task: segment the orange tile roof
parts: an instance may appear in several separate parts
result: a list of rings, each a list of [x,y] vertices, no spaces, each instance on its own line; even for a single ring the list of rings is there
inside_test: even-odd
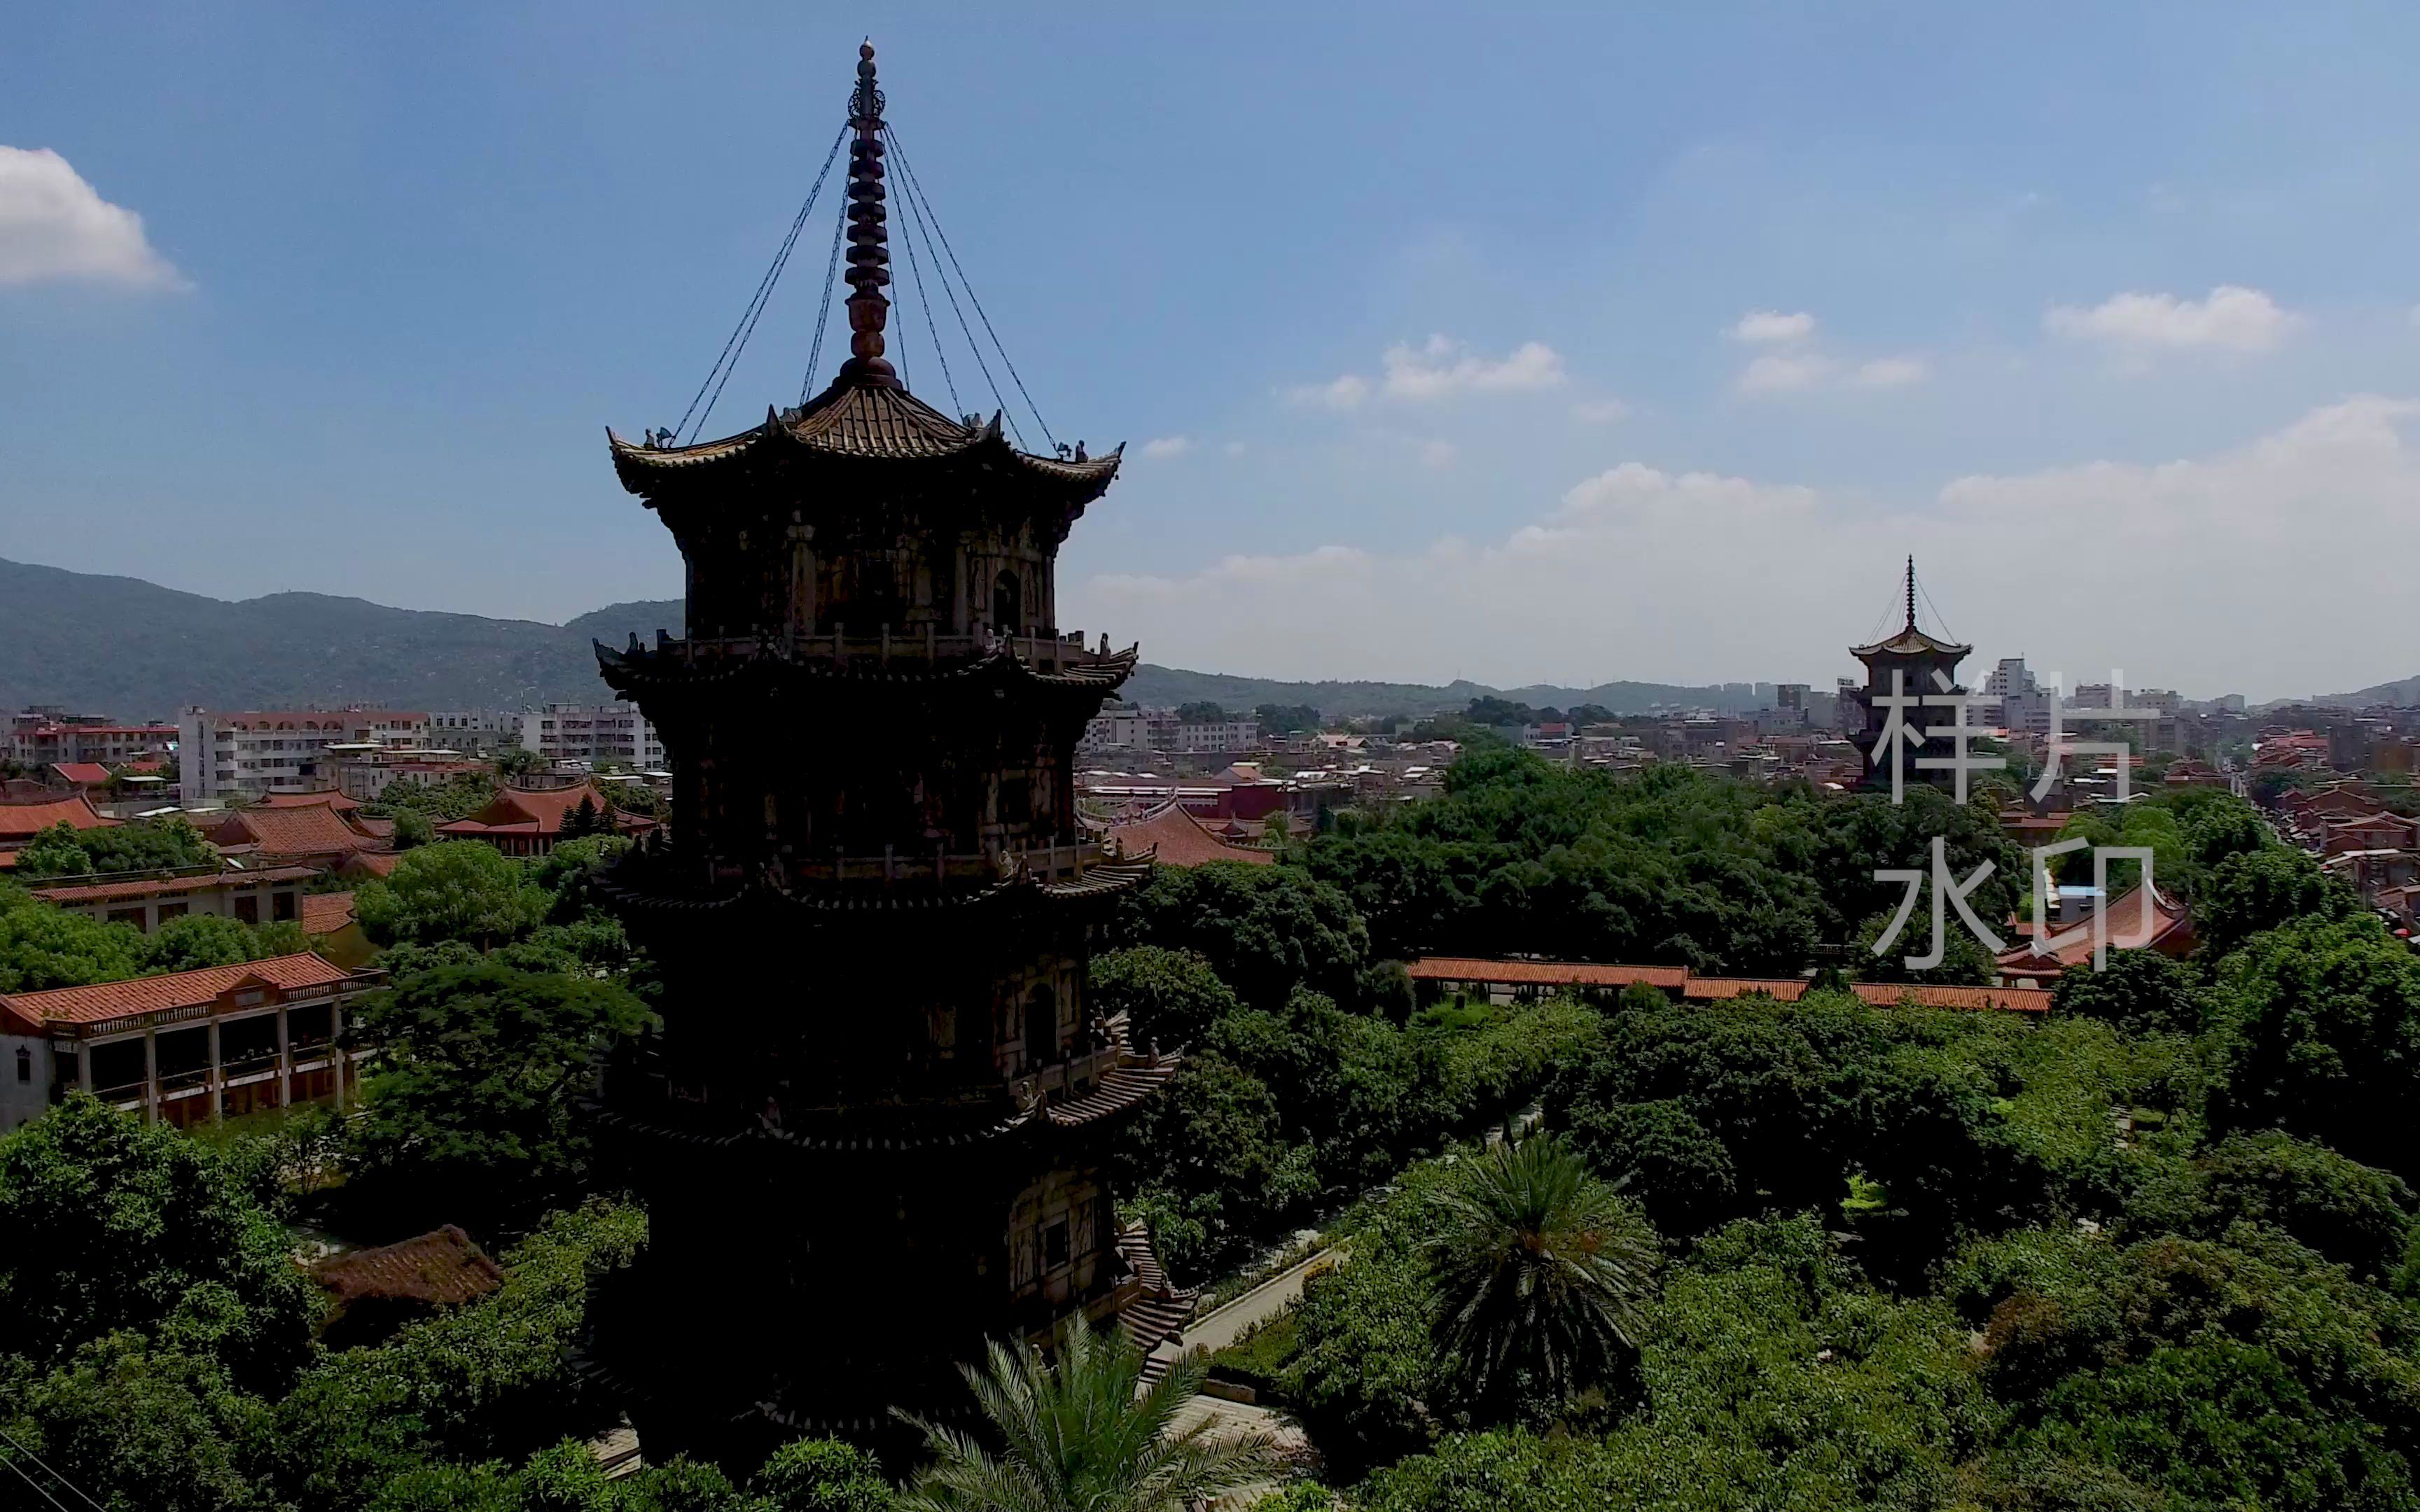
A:
[[[1805,979],[1752,979],[1693,977],[1683,986],[1684,1000],[1727,1000],[1747,995],[1767,995],[1784,1003],[1799,1001],[1811,984]]]
[[[2111,901],[2106,907],[2108,945],[2113,949],[2144,948],[2176,950],[2191,939],[2191,910],[2180,902],[2150,888],[2147,906],[2145,889],[2138,886]],[[2040,955],[2027,944],[2014,947],[1996,957],[1995,967],[2005,976],[2053,977],[2067,969],[2089,966],[2094,951],[2093,931],[2088,919],[2063,932],[2054,926],[2053,938],[2065,932],[2078,936]]]
[[[305,893],[300,900],[300,922],[306,934],[315,936],[334,933],[354,922],[354,903],[352,891],[339,892]]]
[[[305,952],[246,963],[113,982],[0,995],[0,1010],[22,1023],[37,1026],[46,1024],[88,1025],[207,1007],[240,985],[256,980],[287,992],[351,981],[353,975],[312,953]]]
[[[212,838],[222,842],[256,843],[264,854],[282,856],[344,856],[365,847],[371,841],[347,825],[326,805],[236,810],[221,821]]]
[[[1681,993],[1684,1000],[1721,1000],[1764,993],[1785,1002],[1800,999],[1811,985],[1803,979],[1699,978],[1684,967],[1652,966],[1451,958],[1424,958],[1408,965],[1412,980],[1518,986],[1618,987],[1637,982]],[[1868,1004],[1889,1007],[1912,1000],[1917,1007],[2045,1012],[2051,994],[2044,989],[1961,986],[1920,986],[1892,983],[1853,983],[1852,990]]]
[[[67,781],[82,786],[105,784],[112,776],[107,766],[100,763],[72,762],[52,764],[51,769]]]
[[[1273,852],[1231,844],[1213,834],[1179,805],[1172,802],[1144,818],[1109,826],[1107,837],[1116,854],[1132,856],[1156,848],[1156,858],[1161,865],[1190,867],[1215,861],[1235,861],[1255,865],[1274,864],[1276,857]]]
[[[312,1268],[312,1275],[342,1304],[371,1298],[400,1300],[444,1305],[469,1302],[496,1289],[502,1283],[501,1270],[458,1227],[449,1225],[439,1230],[380,1247],[359,1250],[320,1262]]]
[[[1868,1004],[1879,1007],[1896,1007],[1910,1002],[1924,1008],[1968,1011],[1993,1010],[2039,1013],[2049,1011],[2052,994],[2046,989],[1909,984],[1879,982],[1852,983],[1852,991]]]
[[[1637,982],[1671,990],[1683,989],[1690,976],[1685,966],[1631,965],[1466,958],[1424,958],[1410,964],[1407,971],[1414,980],[1462,981],[1520,986],[1571,986],[1619,987]]]
[[[363,804],[333,789],[318,792],[277,794],[267,795],[258,801],[258,807],[269,809],[288,809],[324,806],[341,813],[358,810]]]
[[[393,874],[400,859],[399,853],[388,851],[359,851],[348,857],[337,868],[339,874],[349,876],[364,874],[383,878]]]
[[[79,830],[114,826],[118,822],[101,816],[82,793],[64,796],[40,798],[30,801],[0,800],[0,841],[24,841],[43,829],[63,822]]]
[[[253,870],[230,870],[182,877],[154,877],[31,888],[34,897],[54,904],[70,905],[163,896],[220,888],[303,880],[318,874],[315,868],[296,866]]]
[[[488,806],[468,818],[440,826],[440,832],[470,838],[488,833],[551,835],[559,833],[566,818],[576,810],[584,796],[598,812],[613,812],[602,794],[591,783],[553,790],[504,789]],[[613,813],[619,826],[625,828],[651,827],[652,822],[628,814]]]

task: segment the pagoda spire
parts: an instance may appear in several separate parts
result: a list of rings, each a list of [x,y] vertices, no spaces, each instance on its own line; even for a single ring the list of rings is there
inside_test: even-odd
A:
[[[1912,631],[1917,628],[1916,607],[1916,587],[1913,558],[1911,553],[1907,559],[1905,588],[1906,618],[1906,628]]]
[[[851,97],[852,141],[846,195],[847,281],[853,291],[845,301],[851,326],[851,359],[842,367],[841,379],[882,386],[897,386],[896,372],[883,355],[889,301],[882,289],[890,281],[882,140],[884,98],[876,84],[875,51],[869,39],[861,45],[857,69],[858,82]]]

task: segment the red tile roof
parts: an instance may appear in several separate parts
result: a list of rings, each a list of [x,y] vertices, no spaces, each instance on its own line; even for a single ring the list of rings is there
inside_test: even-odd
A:
[[[1852,984],[1852,991],[1870,1006],[1894,1007],[1911,1002],[1922,1008],[1956,1010],[1994,1010],[2040,1013],[2049,1010],[2052,994],[2046,989],[1859,982]]]
[[[362,807],[360,802],[334,790],[267,795],[258,801],[258,807],[269,809],[288,809],[324,806],[341,813],[349,812]]]
[[[1106,836],[1115,855],[1135,856],[1154,848],[1159,864],[1179,867],[1191,867],[1214,861],[1236,861],[1253,865],[1273,865],[1276,857],[1273,852],[1231,844],[1213,834],[1179,805],[1172,802],[1142,819],[1110,825]]]
[[[300,923],[306,935],[318,936],[333,933],[351,924],[355,918],[353,894],[349,890],[339,892],[305,893],[300,900]]]
[[[1617,987],[1641,981],[1663,990],[1679,992],[1685,1000],[1722,1000],[1763,993],[1784,1002],[1799,1000],[1811,985],[1804,979],[1696,978],[1686,967],[1650,966],[1427,957],[1408,965],[1413,980],[1552,987]],[[1908,1001],[1926,1008],[2046,1012],[2051,995],[2047,989],[1959,986],[1922,986],[1890,983],[1853,983],[1850,990],[1869,1004],[1893,1007]]]
[[[1495,985],[1621,987],[1636,982],[1675,991],[1684,988],[1690,975],[1684,966],[1652,966],[1466,958],[1424,958],[1410,964],[1407,971],[1414,980],[1481,982]]]
[[[2148,891],[2139,886],[2111,900],[2105,910],[2108,947],[2112,949],[2146,948],[2179,954],[2193,941],[2191,915],[2187,905],[2152,888]],[[2070,968],[2089,967],[2094,952],[2094,932],[2089,920],[2051,931],[2055,940],[2063,933],[2076,936],[2042,954],[2035,954],[2030,944],[2015,946],[1995,958],[1995,966],[2003,976],[2054,977]],[[2027,919],[2025,933],[2032,933]]]
[[[388,851],[360,851],[346,858],[337,869],[339,875],[353,876],[365,874],[380,878],[392,876],[400,859],[399,853]]]
[[[458,1227],[449,1225],[440,1230],[380,1247],[359,1250],[320,1262],[312,1268],[312,1276],[342,1304],[371,1298],[448,1305],[473,1301],[496,1289],[502,1283],[501,1270]]]
[[[1806,979],[1764,979],[1704,978],[1692,976],[1683,987],[1684,1000],[1727,1000],[1747,995],[1766,995],[1782,1002],[1797,1002],[1811,985]]]
[[[584,796],[598,812],[612,812],[604,795],[589,783],[569,788],[550,790],[504,789],[487,807],[468,818],[440,826],[440,833],[473,839],[488,833],[551,835],[559,833],[566,817],[576,810]],[[615,814],[618,825],[624,828],[651,828],[652,822],[630,814]]]
[[[241,871],[232,870],[177,877],[155,877],[31,888],[34,897],[54,904],[71,905],[175,895],[221,888],[304,880],[319,873],[314,868],[297,866]]]
[[[52,764],[51,769],[63,779],[81,787],[102,785],[109,780],[111,774],[107,766],[100,763],[73,762]]]
[[[13,841],[21,843],[41,830],[63,821],[78,830],[113,826],[118,822],[101,816],[83,794],[41,798],[29,801],[0,800],[0,845]]]
[[[262,853],[274,856],[341,856],[369,846],[373,842],[346,824],[329,806],[318,804],[298,807],[240,810],[221,820],[210,837],[223,844],[256,843]]]
[[[353,975],[312,953],[306,952],[246,963],[100,984],[0,995],[0,1012],[30,1027],[21,1032],[39,1032],[43,1024],[94,1025],[126,1018],[205,1008],[242,984],[259,982],[288,993],[309,988],[331,986],[353,980]]]

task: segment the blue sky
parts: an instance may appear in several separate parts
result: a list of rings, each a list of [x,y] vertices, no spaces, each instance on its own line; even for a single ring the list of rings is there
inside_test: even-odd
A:
[[[1339,7],[20,7],[0,58],[1,555],[232,596],[304,588],[411,606],[548,619],[678,588],[670,539],[612,480],[601,435],[675,420],[749,295],[837,129],[859,36],[877,43],[892,119],[1021,374],[1062,439],[1129,442],[1130,467],[1062,558],[1063,619],[1177,664],[1269,675],[1831,680],[1910,549],[1956,634],[2074,676],[2280,697],[2420,672],[2399,544],[2420,501],[2420,291],[2410,87],[2419,15],[2403,7],[2070,6]],[[715,415],[721,431],[797,398],[822,279],[822,237],[812,229]],[[947,405],[914,328],[907,355],[919,392]]]

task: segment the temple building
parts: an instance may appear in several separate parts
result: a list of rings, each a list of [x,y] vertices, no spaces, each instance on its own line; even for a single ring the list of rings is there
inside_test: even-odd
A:
[[[604,679],[660,731],[673,777],[673,823],[604,874],[599,889],[661,970],[660,1028],[605,1065],[595,1107],[607,1147],[650,1211],[647,1256],[601,1300],[585,1361],[626,1399],[652,1460],[681,1451],[752,1465],[771,1441],[809,1432],[883,1437],[892,1406],[947,1415],[971,1403],[954,1366],[980,1359],[986,1337],[1047,1338],[1077,1318],[1163,1332],[1166,1282],[1121,1231],[1106,1173],[1108,1131],[1173,1074],[1175,1060],[1090,1011],[1084,985],[1092,944],[1120,895],[1150,877],[1151,854],[1109,855],[1079,824],[1072,748],[1138,658],[1058,627],[1054,563],[1071,528],[1118,474],[1119,455],[1033,455],[1004,439],[1000,417],[954,419],[911,395],[884,352],[890,304],[883,103],[868,45],[850,100],[845,269],[851,354],[821,394],[736,435],[699,443],[608,438],[617,476],[670,530],[687,563],[687,637],[597,650]]]
[[[1863,689],[1844,686],[1840,693],[1861,712],[1851,722],[1851,737],[1863,759],[1863,786],[1888,791],[1893,787],[1893,764],[1898,764],[1900,784],[1923,781],[1948,782],[1953,775],[1947,769],[1917,767],[1917,759],[1947,760],[1955,753],[1955,742],[1947,735],[1926,737],[1925,730],[1950,727],[1965,717],[1954,707],[1893,706],[1882,701],[1891,696],[1933,698],[1947,692],[1963,692],[1956,681],[1957,666],[1974,648],[1930,634],[1918,625],[1916,581],[1912,555],[1906,566],[1904,624],[1897,632],[1873,643],[1849,648],[1867,671]],[[1893,738],[1892,715],[1907,735]],[[1891,745],[1876,758],[1876,748],[1888,738]]]

